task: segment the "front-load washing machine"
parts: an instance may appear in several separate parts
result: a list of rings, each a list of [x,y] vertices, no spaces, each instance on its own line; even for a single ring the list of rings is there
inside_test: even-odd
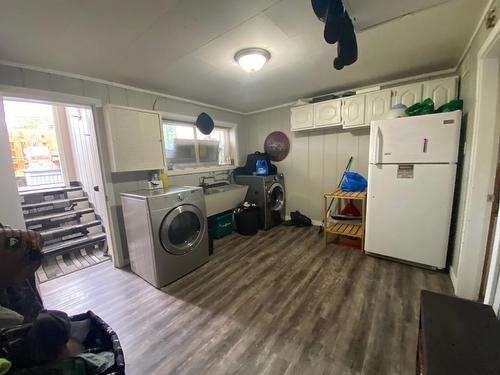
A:
[[[286,196],[284,174],[279,174],[266,176],[240,175],[234,177],[236,183],[248,186],[246,201],[256,204],[260,209],[260,228],[267,230],[281,223],[285,219],[286,211]]]
[[[209,260],[207,222],[204,194],[202,188],[185,186],[154,190],[143,190],[120,194],[122,203],[130,262],[132,271],[145,280],[158,288],[162,287],[176,280],[197,268]]]

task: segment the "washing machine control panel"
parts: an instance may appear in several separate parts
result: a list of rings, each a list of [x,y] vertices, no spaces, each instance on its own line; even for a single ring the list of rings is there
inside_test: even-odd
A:
[[[162,210],[171,208],[177,206],[181,204],[198,204],[198,202],[204,200],[203,192],[201,188],[197,189],[188,190],[180,192],[176,192],[169,194],[165,194],[156,196],[149,199],[149,205],[151,210]]]

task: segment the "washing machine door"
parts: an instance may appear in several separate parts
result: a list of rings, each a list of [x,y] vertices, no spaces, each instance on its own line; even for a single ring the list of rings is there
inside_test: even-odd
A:
[[[168,252],[175,255],[183,255],[193,250],[202,240],[205,229],[205,219],[202,212],[196,206],[188,204],[184,204],[172,209],[164,218],[159,228],[160,242],[163,248]]]
[[[279,211],[283,208],[285,200],[285,194],[283,186],[279,183],[273,183],[269,189],[268,192],[268,202],[269,206],[272,211]]]

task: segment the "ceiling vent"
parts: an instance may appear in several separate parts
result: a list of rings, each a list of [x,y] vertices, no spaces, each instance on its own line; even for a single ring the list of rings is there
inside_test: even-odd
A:
[[[438,5],[448,2],[449,0],[375,0],[343,0],[344,6],[353,21],[354,27],[357,31],[361,31],[400,17],[426,9]]]

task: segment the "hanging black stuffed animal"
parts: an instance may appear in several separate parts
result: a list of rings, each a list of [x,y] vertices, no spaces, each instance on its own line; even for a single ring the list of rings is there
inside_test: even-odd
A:
[[[328,5],[328,7],[325,21],[324,36],[325,41],[330,44],[334,44],[339,41],[342,32],[344,12],[344,8],[341,0],[331,0]]]
[[[344,8],[341,0],[312,0],[312,6],[315,13],[320,20],[325,23],[324,34],[325,41],[330,44],[338,43],[337,48],[337,58],[334,59],[333,65],[335,69],[340,70],[345,66],[353,64],[358,59],[358,50],[356,38],[353,25],[351,20]]]
[[[357,61],[358,55],[358,50],[356,38],[354,31],[354,27],[350,18],[346,12],[344,12],[344,15],[341,19],[341,23],[339,40],[337,46],[337,53],[338,57],[334,59],[333,65],[335,69],[340,70],[345,66],[350,65]]]

